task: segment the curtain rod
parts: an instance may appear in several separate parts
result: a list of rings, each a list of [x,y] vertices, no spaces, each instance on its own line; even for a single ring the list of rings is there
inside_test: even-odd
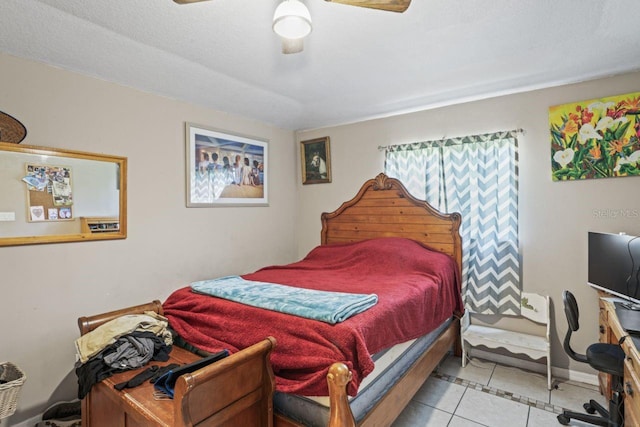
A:
[[[494,133],[500,133],[511,132],[525,134],[525,130],[521,128],[514,129],[505,131],[498,131],[485,134],[473,135],[464,136],[456,137],[443,137],[438,140],[421,141],[410,143],[393,144],[385,146],[378,146],[378,150],[381,151],[393,146],[399,145],[410,144],[425,142],[443,142],[447,140],[452,139],[470,137],[480,136],[489,134]]]

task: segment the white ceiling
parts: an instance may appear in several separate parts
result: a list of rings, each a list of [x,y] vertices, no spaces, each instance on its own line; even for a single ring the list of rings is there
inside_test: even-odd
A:
[[[271,19],[279,0],[214,0],[182,6],[167,0],[0,0],[0,51],[60,67],[146,91],[240,115],[289,129],[307,129],[351,122],[498,95],[586,80],[640,69],[640,0],[414,0],[406,13],[400,14],[312,0],[304,0],[313,18],[313,30],[300,54],[282,55],[278,38],[271,30]]]

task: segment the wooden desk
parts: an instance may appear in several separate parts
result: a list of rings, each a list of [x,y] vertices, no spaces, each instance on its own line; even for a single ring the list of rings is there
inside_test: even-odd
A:
[[[635,427],[640,426],[640,353],[638,349],[631,338],[627,338],[621,345],[626,355],[624,367],[624,377],[623,381],[624,389],[625,421],[625,426],[631,426]],[[600,313],[599,316],[599,322],[600,342],[617,344],[621,337],[628,335],[621,326],[616,313],[614,304],[609,300],[602,297],[599,300]],[[608,399],[611,397],[611,380],[610,375],[599,373],[599,379],[601,391]]]

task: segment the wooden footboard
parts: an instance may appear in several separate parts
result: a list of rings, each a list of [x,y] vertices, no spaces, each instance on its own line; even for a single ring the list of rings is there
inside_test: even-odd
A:
[[[331,366],[327,379],[329,385],[330,399],[330,416],[329,427],[369,427],[390,425],[396,419],[443,358],[450,350],[458,348],[460,340],[460,323],[457,317],[439,336],[434,342],[404,374],[400,380],[382,397],[374,408],[357,424],[350,409],[346,390],[346,386],[351,380],[351,373],[343,363],[336,363]],[[304,426],[276,413],[275,422],[275,427],[302,427]]]
[[[455,319],[441,334],[423,355],[405,373],[401,379],[378,403],[373,409],[357,426],[362,427],[390,425],[399,415],[451,348],[456,346],[456,341],[459,341],[460,326],[459,319]]]

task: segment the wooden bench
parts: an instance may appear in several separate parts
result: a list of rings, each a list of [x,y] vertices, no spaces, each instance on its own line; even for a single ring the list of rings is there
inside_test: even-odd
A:
[[[113,388],[115,384],[126,381],[156,362],[142,368],[116,374],[93,386],[90,392],[82,401],[82,426],[129,427],[156,426],[171,427],[194,426],[215,426],[242,427],[246,426],[273,427],[273,407],[272,398],[275,387],[275,381],[269,360],[270,354],[276,343],[274,338],[268,337],[262,341],[192,373],[180,376],[176,382],[174,399],[155,400],[153,384],[146,382],[138,387],[119,391]],[[158,300],[150,303],[89,317],[82,317],[77,320],[82,335],[108,321],[125,314],[137,314],[152,310],[162,315],[162,306]],[[198,356],[186,350],[174,346],[168,361],[160,364],[164,366],[171,363],[185,364],[197,360]]]
[[[549,391],[552,386],[550,348],[550,297],[538,294],[522,292],[521,299],[521,314],[520,319],[526,319],[544,328],[540,333],[507,329],[508,325],[503,322],[500,326],[474,323],[474,314],[466,311],[461,322],[462,366],[465,367],[468,354],[471,346],[483,345],[489,348],[503,348],[513,353],[524,354],[535,360],[545,358],[547,365],[547,381]]]

